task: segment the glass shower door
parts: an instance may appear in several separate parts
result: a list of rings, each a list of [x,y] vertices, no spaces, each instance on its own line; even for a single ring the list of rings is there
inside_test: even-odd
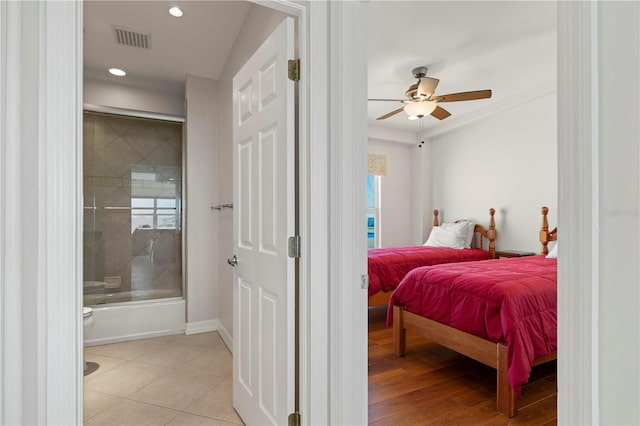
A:
[[[175,297],[182,297],[182,234],[181,230],[182,156],[182,123],[85,112],[83,157],[84,163],[84,226],[83,253],[84,306]]]

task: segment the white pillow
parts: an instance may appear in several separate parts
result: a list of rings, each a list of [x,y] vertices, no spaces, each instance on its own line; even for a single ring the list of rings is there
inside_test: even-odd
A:
[[[465,220],[464,223],[466,223],[467,228],[466,243],[466,248],[470,248],[473,240],[475,227],[475,223],[470,221]]]
[[[557,241],[554,247],[546,256],[548,258],[557,258],[558,246],[558,244]]]
[[[465,248],[466,236],[452,230],[447,229],[441,226],[434,226],[428,239],[425,243],[424,246],[441,247],[447,247],[459,249]]]
[[[470,248],[472,240],[474,235],[475,223],[466,220],[462,220],[455,223],[445,223],[441,224],[442,228],[454,231],[459,237],[464,239],[465,243],[465,248]]]

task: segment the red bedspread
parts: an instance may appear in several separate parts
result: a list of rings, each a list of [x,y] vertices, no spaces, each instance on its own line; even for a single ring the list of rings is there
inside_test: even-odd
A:
[[[369,296],[382,290],[391,291],[395,289],[400,282],[409,271],[418,267],[447,263],[460,262],[489,259],[491,254],[487,251],[473,248],[469,249],[457,249],[441,247],[417,246],[407,246],[405,247],[393,247],[369,249],[368,254]]]
[[[521,386],[529,380],[533,358],[553,354],[557,348],[557,260],[538,255],[518,258],[440,265],[415,269],[408,274],[391,296],[387,322],[392,323],[392,305],[405,306],[408,311],[429,318],[494,342],[505,342],[507,346],[509,382],[519,396]]]

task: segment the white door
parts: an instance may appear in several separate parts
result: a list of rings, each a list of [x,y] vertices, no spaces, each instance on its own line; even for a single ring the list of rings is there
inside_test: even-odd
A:
[[[294,54],[294,23],[292,18],[286,18],[235,76],[233,81],[234,159],[234,247],[237,258],[234,276],[233,405],[247,425],[287,424],[287,418],[294,406],[294,260],[288,258],[287,238],[294,234],[294,112],[294,83],[287,78],[287,64]]]

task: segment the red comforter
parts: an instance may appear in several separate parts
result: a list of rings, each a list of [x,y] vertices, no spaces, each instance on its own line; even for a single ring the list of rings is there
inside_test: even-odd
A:
[[[447,263],[461,262],[490,259],[489,251],[474,248],[466,249],[457,249],[441,247],[417,246],[408,246],[404,247],[392,247],[369,249],[368,254],[368,266],[369,284],[368,295],[370,296],[380,291],[393,291],[409,271],[418,267]]]
[[[520,394],[521,386],[528,381],[531,370],[531,364],[534,358],[554,353],[557,348],[557,260],[538,255],[518,258],[440,265],[415,269],[408,274],[391,296],[387,322],[391,325],[393,305],[405,306],[408,311],[429,318],[494,342],[505,342],[507,346],[509,382],[516,393]]]

